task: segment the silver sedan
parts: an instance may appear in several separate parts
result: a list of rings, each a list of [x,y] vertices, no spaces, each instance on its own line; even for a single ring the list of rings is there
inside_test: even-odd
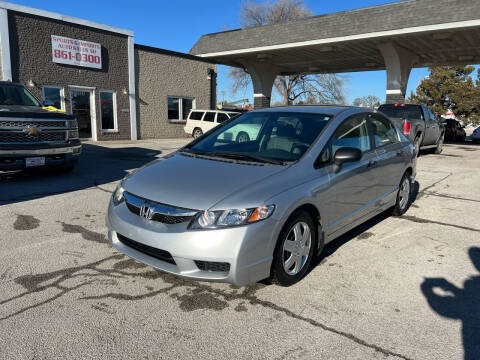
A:
[[[280,285],[289,286],[300,280],[306,273],[313,257],[321,254],[324,245],[378,214],[387,210],[398,216],[408,209],[416,167],[413,147],[398,129],[384,116],[361,108],[316,106],[265,109],[247,113],[223,123],[171,155],[153,162],[126,177],[119,185],[111,198],[107,217],[108,237],[114,247],[129,256],[163,271],[194,279],[224,282],[243,285],[268,278]]]

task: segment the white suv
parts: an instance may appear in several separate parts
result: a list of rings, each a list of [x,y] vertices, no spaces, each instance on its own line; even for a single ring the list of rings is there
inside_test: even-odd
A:
[[[187,134],[191,134],[195,138],[196,138],[202,135],[206,132],[215,127],[224,121],[229,119],[239,114],[235,112],[215,110],[190,110],[184,130]]]

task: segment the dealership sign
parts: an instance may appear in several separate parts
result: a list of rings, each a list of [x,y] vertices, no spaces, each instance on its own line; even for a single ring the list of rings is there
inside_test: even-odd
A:
[[[100,69],[102,67],[101,54],[101,45],[97,43],[91,42],[59,36],[51,35],[52,45],[52,52],[53,62],[58,63],[78,66],[96,68]]]

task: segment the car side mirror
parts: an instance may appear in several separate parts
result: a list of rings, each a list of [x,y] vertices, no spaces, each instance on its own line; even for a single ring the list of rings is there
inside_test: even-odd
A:
[[[43,104],[45,107],[53,106],[54,104],[54,102],[50,100],[45,100],[44,99]]]
[[[359,149],[355,148],[347,147],[343,147],[339,149],[335,152],[334,159],[334,165],[333,169],[335,173],[339,172],[343,164],[347,162],[355,162],[360,161],[362,157],[362,153]]]

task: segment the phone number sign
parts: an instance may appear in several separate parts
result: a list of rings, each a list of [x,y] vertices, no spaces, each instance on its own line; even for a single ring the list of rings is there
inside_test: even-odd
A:
[[[53,62],[77,66],[88,67],[102,69],[101,49],[101,45],[97,43],[91,42],[59,36],[53,35],[51,36],[52,46],[52,52]]]

